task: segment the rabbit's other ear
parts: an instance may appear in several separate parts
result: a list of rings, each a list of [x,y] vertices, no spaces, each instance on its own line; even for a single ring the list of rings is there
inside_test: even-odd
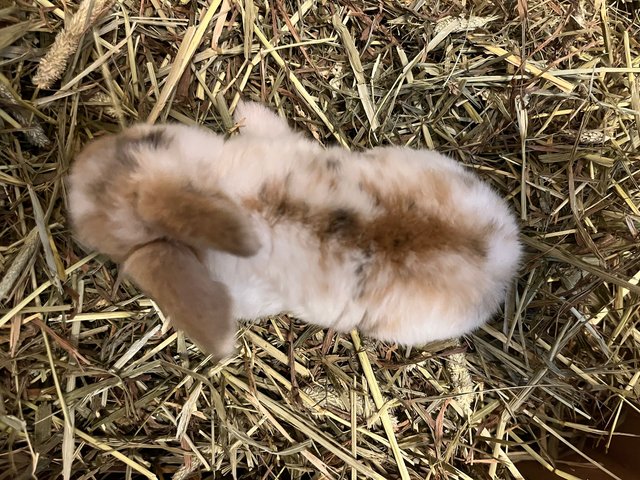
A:
[[[164,236],[196,248],[210,248],[245,257],[255,255],[261,246],[250,217],[242,208],[221,192],[204,193],[183,182],[167,177],[158,177],[141,181],[136,209],[138,215],[150,226],[157,230]]]
[[[282,118],[265,106],[256,102],[244,101],[240,101],[237,105],[234,114],[234,121],[240,126],[240,135],[249,135],[259,137],[272,137],[287,134],[294,134],[295,132],[289,126],[286,120]]]
[[[230,356],[234,351],[236,324],[231,315],[232,301],[224,285],[213,280],[205,267],[188,247],[167,241],[154,241],[135,250],[124,263],[124,271],[143,292],[156,301],[164,314],[169,316],[174,327],[183,331],[202,351],[220,359]]]

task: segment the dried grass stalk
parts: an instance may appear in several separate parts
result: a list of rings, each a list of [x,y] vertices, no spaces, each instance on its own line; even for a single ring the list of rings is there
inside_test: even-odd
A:
[[[518,480],[528,477],[521,461],[530,460],[568,480],[576,480],[570,466],[554,460],[563,450],[582,449],[581,441],[617,442],[625,409],[640,409],[639,249],[640,227],[640,46],[633,17],[619,4],[529,0],[510,10],[492,2],[339,0],[334,2],[266,0],[119,1],[117,15],[102,23],[96,12],[113,2],[74,0],[23,0],[24,8],[0,8],[0,19],[11,28],[1,33],[0,84],[0,376],[0,452],[0,480],[32,474],[40,479],[101,477],[190,478],[196,475],[238,479],[491,479]],[[232,113],[240,98],[262,101],[324,145],[339,143],[354,150],[389,144],[433,148],[449,154],[474,169],[506,198],[521,218],[527,258],[502,315],[460,343],[450,340],[412,349],[324,330],[277,316],[245,326],[239,335],[240,355],[215,365],[182,335],[170,330],[158,307],[122,278],[115,265],[75,244],[66,214],[63,177],[81,143],[138,120],[179,121],[233,134]],[[74,61],[72,75],[60,69],[65,84],[46,92],[31,86],[35,45],[45,45],[49,34],[41,25],[53,27],[61,63]],[[71,55],[87,28],[93,27],[90,53]],[[51,144],[43,149],[28,135],[39,127]],[[77,13],[65,26],[62,6]]]
[[[41,124],[34,118],[28,119],[27,116],[22,113],[19,102],[17,101],[15,92],[11,91],[4,83],[0,81],[0,98],[4,98],[8,103],[17,107],[16,109],[12,110],[12,115],[24,128],[23,133],[32,145],[39,147],[45,147],[50,144],[50,140],[45,134]]]
[[[67,65],[68,59],[75,53],[84,34],[104,15],[114,6],[115,0],[83,0],[75,14],[71,18],[63,30],[58,33],[54,42],[47,53],[41,60],[36,73],[33,78],[33,82],[38,88],[45,89],[50,88],[54,82],[61,78]]]

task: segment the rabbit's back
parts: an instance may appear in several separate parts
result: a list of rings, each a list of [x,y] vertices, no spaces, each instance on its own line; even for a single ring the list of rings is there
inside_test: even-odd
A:
[[[378,338],[406,343],[416,343],[450,337],[472,330],[496,309],[517,266],[520,252],[515,221],[502,200],[473,174],[454,161],[437,153],[389,147],[362,153],[349,153],[339,148],[323,150],[299,140],[299,149],[294,143],[284,147],[272,141],[252,145],[253,155],[244,152],[233,159],[229,177],[221,179],[252,215],[263,247],[255,257],[239,258],[211,251],[211,262],[217,275],[228,284],[238,317],[251,318],[287,311],[307,321],[344,331],[357,327]],[[237,172],[251,172],[241,178]]]

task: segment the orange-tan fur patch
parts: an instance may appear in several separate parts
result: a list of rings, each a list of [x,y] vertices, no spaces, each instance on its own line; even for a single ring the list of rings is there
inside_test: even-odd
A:
[[[183,330],[203,350],[220,358],[231,353],[235,331],[235,323],[231,315],[231,299],[224,285],[211,279],[209,272],[189,248],[176,243],[165,241],[155,241],[136,249],[126,261],[123,269],[145,293],[157,301],[160,307],[171,319],[176,328]]]
[[[244,205],[259,212],[272,226],[280,222],[301,224],[318,239],[321,267],[331,258],[342,263],[347,255],[356,261],[354,269],[355,278],[353,299],[379,305],[393,288],[403,288],[432,298],[446,286],[441,284],[436,273],[445,255],[452,254],[463,258],[473,266],[480,266],[488,255],[488,233],[486,228],[474,228],[467,222],[443,217],[416,204],[411,197],[420,198],[419,192],[381,192],[371,185],[366,185],[377,213],[370,217],[365,217],[349,207],[332,208],[310,204],[299,198],[293,198],[278,182],[266,182],[256,197]],[[452,200],[445,182],[433,189],[433,201],[445,205]]]
[[[456,252],[482,260],[487,255],[486,232],[472,231],[469,227],[456,224],[450,220],[433,214],[418,207],[408,194],[396,194],[387,196],[377,193],[375,202],[381,212],[370,219],[365,219],[355,211],[348,208],[330,208],[310,205],[303,200],[290,197],[286,191],[274,183],[264,183],[256,200],[244,204],[257,210],[272,224],[280,222],[299,223],[311,228],[321,243],[332,242],[345,249],[356,250],[382,258],[389,262],[400,266],[410,254],[422,259],[429,255],[446,251]],[[442,192],[434,192],[438,195],[446,195]]]
[[[241,256],[250,256],[256,253],[259,248],[259,242],[248,217],[242,209],[221,192],[204,193],[196,190],[191,186],[167,177],[150,178],[140,186],[136,211],[144,221],[161,230],[165,235],[195,247],[210,247]]]

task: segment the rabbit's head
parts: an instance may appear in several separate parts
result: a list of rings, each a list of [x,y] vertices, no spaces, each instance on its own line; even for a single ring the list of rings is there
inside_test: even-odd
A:
[[[203,189],[197,178],[212,175],[201,168],[211,168],[223,142],[219,137],[196,127],[173,125],[154,126],[136,125],[119,134],[105,136],[89,143],[75,159],[69,179],[69,209],[74,232],[79,242],[124,264],[124,270],[143,291],[155,300],[176,326],[181,329],[206,352],[222,357],[231,352],[235,327],[231,315],[231,302],[224,286],[213,280],[200,258],[206,249],[214,249],[240,256],[254,256],[260,246],[249,217],[221,191],[214,188]]]

